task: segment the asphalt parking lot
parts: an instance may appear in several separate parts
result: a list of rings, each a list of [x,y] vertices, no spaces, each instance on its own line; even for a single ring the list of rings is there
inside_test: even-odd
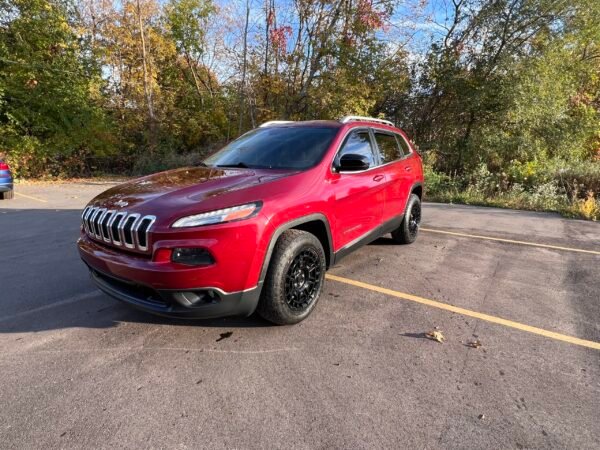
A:
[[[343,448],[600,448],[600,224],[565,219],[555,215],[453,205],[425,204],[423,230],[414,246],[395,246],[385,237],[351,255],[332,269],[319,305],[308,319],[297,326],[275,327],[255,317],[194,322],[160,319],[128,308],[94,289],[75,249],[81,209],[91,197],[111,185],[104,183],[18,185],[15,200],[0,202],[0,448],[62,447]],[[445,337],[444,344],[428,339],[424,334],[437,328]]]

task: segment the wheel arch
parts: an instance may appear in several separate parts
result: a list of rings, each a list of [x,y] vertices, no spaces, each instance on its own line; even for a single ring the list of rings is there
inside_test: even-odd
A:
[[[423,183],[421,182],[416,182],[418,183],[414,183],[411,189],[411,194],[416,194],[422,202],[423,198]]]
[[[329,223],[325,215],[318,213],[308,215],[298,218],[280,225],[273,234],[270,240],[260,273],[259,283],[264,282],[275,245],[284,232],[291,229],[296,229],[306,231],[316,236],[322,244],[326,258],[326,265],[327,269],[333,261],[333,245],[331,231]]]

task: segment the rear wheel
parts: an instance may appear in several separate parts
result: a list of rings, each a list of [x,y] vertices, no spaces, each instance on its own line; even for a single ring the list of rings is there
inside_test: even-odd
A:
[[[411,194],[408,202],[403,220],[400,226],[392,232],[392,237],[394,241],[400,244],[411,244],[416,240],[421,220],[421,203],[419,197],[415,194]]]
[[[326,267],[326,261],[324,251],[320,242],[313,234],[299,230],[289,230],[284,232],[276,243],[270,263],[257,311],[262,317],[276,324],[294,324],[303,320],[312,312],[321,294]]]
[[[0,193],[0,198],[5,200],[14,198],[14,190],[10,190],[10,191]]]

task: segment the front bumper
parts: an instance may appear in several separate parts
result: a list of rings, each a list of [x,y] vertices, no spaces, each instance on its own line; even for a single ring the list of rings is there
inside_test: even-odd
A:
[[[163,316],[175,318],[191,318],[206,319],[231,316],[240,316],[247,317],[253,313],[259,300],[261,286],[243,291],[227,293],[217,288],[209,287],[185,290],[156,290],[148,286],[141,285],[125,280],[119,279],[98,271],[88,266],[92,280],[100,290],[114,298],[143,311]],[[190,300],[194,301],[193,305]]]
[[[123,302],[145,311],[164,316],[180,318],[212,318],[230,316],[248,316],[254,312],[259,299],[262,283],[256,281],[247,288],[231,282],[232,271],[217,264],[204,267],[191,267],[178,264],[153,262],[150,257],[114,249],[97,243],[82,233],[77,245],[81,258],[90,270],[92,280],[102,291]],[[238,270],[232,273],[244,280],[243,270]]]
[[[0,192],[8,192],[12,190],[13,190],[13,184],[11,183],[2,183],[0,180]]]

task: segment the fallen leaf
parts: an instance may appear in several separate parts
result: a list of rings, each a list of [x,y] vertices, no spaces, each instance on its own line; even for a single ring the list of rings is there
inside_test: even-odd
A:
[[[478,348],[482,346],[482,343],[477,339],[478,340],[470,341],[466,344],[466,345],[473,348]]]
[[[435,329],[425,334],[426,337],[432,340],[434,340],[440,343],[444,343],[445,338],[441,330],[437,329],[437,326]]]

